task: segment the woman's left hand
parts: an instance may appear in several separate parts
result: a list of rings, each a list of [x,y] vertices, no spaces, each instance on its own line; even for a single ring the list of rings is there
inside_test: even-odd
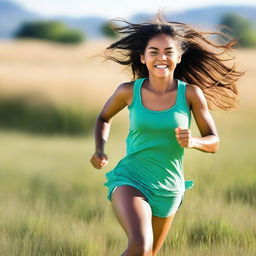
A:
[[[175,131],[177,140],[181,147],[188,148],[193,148],[193,138],[191,132],[191,130],[189,129],[185,129],[178,127],[174,129],[176,130]]]

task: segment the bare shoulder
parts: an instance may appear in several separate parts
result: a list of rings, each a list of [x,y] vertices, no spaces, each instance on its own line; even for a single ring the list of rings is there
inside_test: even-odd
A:
[[[203,93],[200,87],[196,85],[192,84],[187,84],[186,89],[187,87],[188,94],[194,95],[192,94],[198,94]]]
[[[200,104],[201,105],[205,105],[206,103],[206,99],[204,94],[202,90],[199,86],[192,84],[187,84],[187,88],[186,93],[187,99],[189,102],[191,106]]]
[[[110,121],[114,115],[115,115],[120,111],[126,106],[128,105],[128,101],[130,97],[131,92],[133,87],[131,82],[127,82],[125,83],[119,84],[116,88],[114,92],[109,98],[104,105],[99,115],[101,119],[107,121],[105,122],[110,122]]]
[[[133,95],[133,89],[134,81],[130,81],[132,82],[125,82],[120,84],[116,89],[116,93],[118,93],[126,102],[128,106],[131,102]]]
[[[122,84],[118,85],[117,90],[119,90],[121,92],[127,92],[132,91],[134,82],[132,80],[131,82],[127,82],[121,83]]]
[[[132,82],[125,82],[120,84],[117,88],[117,90],[119,90],[121,92],[126,92],[131,91],[133,87],[134,81],[130,81]]]

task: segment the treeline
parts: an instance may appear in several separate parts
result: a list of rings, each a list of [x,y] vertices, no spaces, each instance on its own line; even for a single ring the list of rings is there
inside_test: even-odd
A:
[[[54,21],[33,21],[31,22],[27,22],[21,25],[21,26],[14,35],[15,38],[32,38],[53,41],[63,43],[79,43],[83,41],[84,41],[85,37],[81,31],[77,30],[68,28],[66,25],[60,22]]]
[[[220,25],[222,25],[227,26],[222,29],[222,30],[233,38],[237,39],[239,45],[237,46],[246,48],[249,47],[256,47],[256,29],[255,24],[254,24],[247,19],[240,16],[236,14],[230,13],[231,14],[226,14],[222,19],[220,23]]]
[[[82,42],[86,40],[86,35],[78,30],[69,28],[63,23],[55,21],[34,21],[30,22],[27,22],[21,25],[14,35],[15,38],[33,38],[54,41],[64,43],[78,43]],[[240,47],[256,47],[256,30],[255,25],[249,20],[236,14],[230,13],[224,15],[218,24],[226,26],[224,27],[223,32],[227,33],[233,38],[237,39]],[[109,21],[101,25],[101,33],[106,37],[112,38],[116,38],[120,35],[113,29],[119,25]]]

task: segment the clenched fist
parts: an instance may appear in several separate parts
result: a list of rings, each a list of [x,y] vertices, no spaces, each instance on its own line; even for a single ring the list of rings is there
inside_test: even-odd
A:
[[[191,130],[189,129],[185,129],[178,127],[176,129],[175,127],[175,132],[177,140],[181,147],[188,148],[193,148],[193,139],[191,134]]]
[[[108,163],[108,158],[106,154],[98,152],[97,152],[95,153],[94,153],[90,160],[91,163],[95,168],[100,169],[107,165]]]

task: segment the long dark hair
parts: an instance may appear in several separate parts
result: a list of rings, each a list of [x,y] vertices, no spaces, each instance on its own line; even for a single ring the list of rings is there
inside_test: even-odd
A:
[[[196,85],[201,88],[207,100],[208,106],[211,110],[218,109],[226,110],[238,108],[238,90],[235,82],[243,75],[243,72],[237,71],[234,64],[230,67],[223,62],[232,60],[236,57],[222,58],[224,56],[237,45],[237,41],[229,37],[228,35],[221,32],[200,32],[183,23],[167,21],[159,12],[153,22],[145,22],[138,24],[131,23],[121,18],[112,20],[112,22],[118,22],[119,26],[114,26],[113,29],[120,34],[126,35],[106,48],[112,51],[110,56],[106,51],[105,58],[126,66],[130,67],[133,75],[133,80],[139,78],[148,77],[148,71],[146,65],[141,63],[140,59],[140,55],[144,53],[146,47],[150,39],[155,36],[162,33],[166,34],[173,38],[178,44],[182,54],[181,62],[176,67],[174,73],[174,77],[187,83]],[[206,38],[214,35],[220,36],[225,39],[225,43],[219,44],[215,43],[213,39]],[[120,26],[120,22],[124,22],[124,26]],[[117,52],[117,55],[112,54]]]

